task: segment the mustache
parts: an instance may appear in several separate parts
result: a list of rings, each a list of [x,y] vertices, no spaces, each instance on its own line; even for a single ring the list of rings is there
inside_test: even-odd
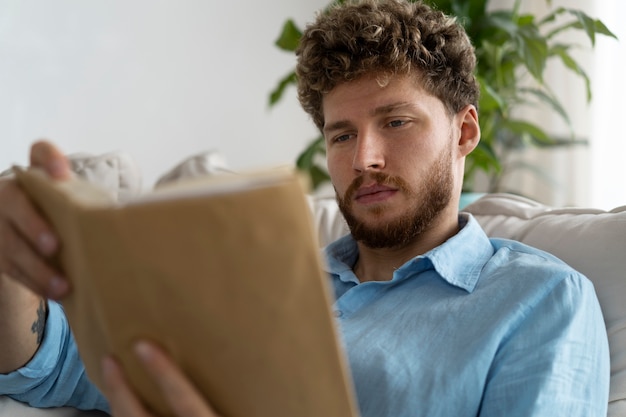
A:
[[[367,179],[373,179],[378,185],[390,186],[398,189],[403,192],[408,193],[410,188],[406,181],[399,177],[390,175],[382,172],[376,172],[355,178],[349,186],[343,197],[344,201],[351,201],[356,193],[366,180]]]

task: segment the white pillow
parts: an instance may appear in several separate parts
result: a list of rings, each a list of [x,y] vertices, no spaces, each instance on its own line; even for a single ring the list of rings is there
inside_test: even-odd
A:
[[[320,247],[324,247],[335,240],[349,233],[349,229],[342,215],[339,210],[335,197],[327,196],[309,196],[308,200],[312,213],[315,228],[317,232]]]
[[[122,202],[126,202],[140,193],[142,180],[140,170],[131,156],[123,152],[116,151],[98,155],[94,155],[86,153],[78,153],[67,155],[72,171],[80,177],[99,185],[110,191],[113,197]],[[0,173],[0,177],[11,175],[11,170],[8,169]]]
[[[209,150],[195,154],[183,160],[171,169],[157,179],[155,186],[157,188],[163,185],[179,181],[188,178],[192,178],[206,175],[227,174],[232,173],[227,164],[223,156],[217,151],[213,150]]]
[[[131,156],[123,152],[116,151],[99,155],[94,155],[83,153],[79,153],[68,155],[72,170],[79,176],[95,183],[99,184],[105,188],[111,190],[119,201],[125,202],[133,198],[141,192],[142,182],[142,177],[139,168]]]

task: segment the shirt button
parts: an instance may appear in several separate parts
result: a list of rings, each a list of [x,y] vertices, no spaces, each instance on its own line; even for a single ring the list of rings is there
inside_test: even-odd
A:
[[[336,318],[341,318],[343,316],[343,312],[340,310],[336,310],[335,309],[334,314]]]

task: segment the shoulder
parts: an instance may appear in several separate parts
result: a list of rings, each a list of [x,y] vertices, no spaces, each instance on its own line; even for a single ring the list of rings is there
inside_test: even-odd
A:
[[[485,268],[492,268],[497,271],[507,272],[507,270],[517,274],[528,273],[538,274],[540,276],[558,276],[563,278],[570,276],[580,279],[586,279],[584,275],[557,257],[547,252],[520,242],[512,240],[499,238],[490,238],[494,251],[493,255]]]
[[[511,299],[515,299],[524,304],[539,304],[545,302],[556,302],[564,306],[563,300],[567,300],[566,304],[575,305],[585,304],[596,307],[597,298],[593,284],[588,278],[552,254],[517,241],[491,238],[494,254],[485,265],[481,274],[480,287],[486,290],[495,291],[501,291],[508,294]]]

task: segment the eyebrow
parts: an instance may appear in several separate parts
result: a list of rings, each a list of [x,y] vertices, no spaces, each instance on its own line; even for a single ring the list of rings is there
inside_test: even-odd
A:
[[[323,135],[325,136],[330,132],[337,130],[344,129],[351,126],[351,123],[346,120],[340,120],[329,125],[325,125],[322,130]]]
[[[389,114],[396,110],[403,109],[414,109],[417,107],[413,103],[409,102],[398,102],[378,107],[372,110],[370,113],[372,116]]]
[[[375,108],[370,113],[371,116],[376,116],[388,114],[399,109],[414,109],[416,108],[414,104],[409,102],[397,102]],[[326,134],[331,131],[343,129],[351,126],[351,122],[347,120],[339,120],[323,127],[323,133]]]

